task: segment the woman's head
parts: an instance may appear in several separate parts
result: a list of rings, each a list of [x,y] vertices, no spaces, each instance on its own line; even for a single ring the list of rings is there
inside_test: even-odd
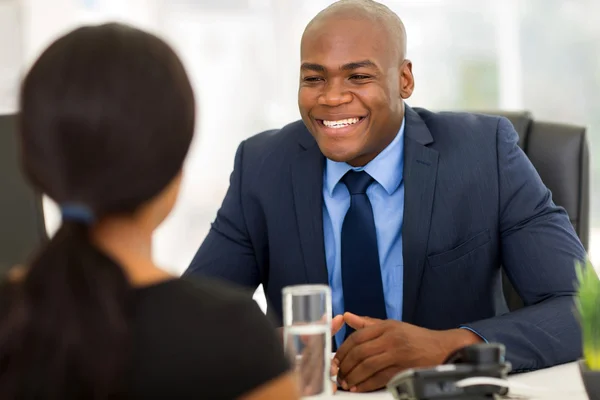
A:
[[[22,161],[24,171],[36,187],[61,205],[69,204],[87,207],[98,219],[108,215],[130,213],[149,203],[157,203],[157,209],[164,214],[159,219],[166,217],[176,196],[181,169],[193,136],[195,115],[195,106],[193,92],[184,68],[173,50],[158,37],[134,28],[114,23],[79,28],[58,39],[45,50],[32,67],[23,82],[20,101]]]
[[[170,211],[177,195],[182,166],[193,136],[195,108],[192,89],[181,62],[168,45],[153,35],[118,23],[76,29],[51,44],[34,64],[24,80],[21,93],[20,133],[23,169],[34,185],[61,205],[64,211],[80,213],[79,217],[113,220],[132,215],[134,223],[141,222],[145,231],[155,228]],[[27,267],[27,272],[16,281],[4,281],[0,293],[0,398],[86,398],[93,399],[126,397],[126,381],[132,348],[131,318],[134,311],[131,284],[121,264],[93,242],[87,222],[67,219],[50,241],[39,249]]]

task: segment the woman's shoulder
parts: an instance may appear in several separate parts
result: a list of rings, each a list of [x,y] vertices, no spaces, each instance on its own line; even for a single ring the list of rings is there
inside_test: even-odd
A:
[[[241,330],[245,331],[245,337],[261,335],[267,330],[275,332],[275,324],[262,311],[252,297],[252,292],[220,281],[202,278],[190,278],[186,277],[165,281],[141,288],[136,289],[135,298],[137,325],[153,331],[153,327],[170,326],[171,332],[187,337],[192,333],[195,337],[210,340],[224,339],[230,336],[232,332]],[[216,342],[215,348],[220,347]]]
[[[168,387],[178,387],[182,392],[189,393],[198,385],[203,388],[204,393],[213,392],[213,398],[235,398],[285,373],[289,367],[283,355],[283,349],[275,334],[274,326],[261,311],[249,292],[218,281],[203,279],[196,280],[184,278],[165,282],[137,290],[138,301],[136,330],[137,356],[137,365],[142,376],[159,376],[170,383]],[[162,386],[159,382],[149,382],[144,379],[145,390]],[[149,371],[147,369],[156,369],[161,371]],[[160,364],[155,364],[157,360],[161,360]]]
[[[136,296],[139,301],[148,301],[180,307],[200,308],[210,310],[219,310],[223,308],[240,307],[256,304],[252,299],[252,292],[244,288],[220,281],[208,278],[186,278],[170,279],[140,288],[136,288]]]

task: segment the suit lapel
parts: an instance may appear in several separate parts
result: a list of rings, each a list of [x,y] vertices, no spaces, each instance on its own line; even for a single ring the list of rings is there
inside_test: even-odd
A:
[[[404,210],[404,220],[402,229],[404,269],[403,306],[403,321],[411,323],[414,317],[425,260],[431,220],[431,215],[436,181],[439,152],[426,146],[434,141],[430,131],[417,113],[406,105],[406,121],[404,145],[405,150],[403,177],[405,187]],[[324,157],[308,131],[303,131],[299,141],[301,148],[296,158],[292,163],[291,170],[296,216],[307,278],[307,282],[328,284],[328,277],[325,256],[322,214],[322,193]]]
[[[404,219],[402,231],[404,268],[403,303],[403,321],[413,323],[425,260],[429,235],[438,163],[438,151],[425,146],[433,142],[430,131],[421,118],[414,110],[406,106],[405,148],[404,169],[403,176],[405,188],[404,209]]]
[[[322,194],[324,157],[310,134],[307,130],[301,134],[300,140],[301,150],[297,157],[292,164],[292,179],[296,216],[308,283],[315,284],[319,283],[328,284],[328,276],[325,258],[322,212],[323,199]]]

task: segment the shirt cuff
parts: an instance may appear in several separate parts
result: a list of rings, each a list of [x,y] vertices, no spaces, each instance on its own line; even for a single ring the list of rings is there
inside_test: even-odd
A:
[[[465,329],[466,329],[470,331],[480,337],[484,342],[489,344],[488,340],[476,331],[469,327],[465,326],[461,326],[458,328]]]

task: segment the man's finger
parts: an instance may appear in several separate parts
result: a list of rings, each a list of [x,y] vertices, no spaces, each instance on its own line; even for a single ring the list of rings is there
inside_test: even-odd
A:
[[[338,361],[334,358],[331,359],[330,368],[330,373],[331,377],[335,377],[338,373],[339,369]]]
[[[340,363],[338,373],[350,386],[352,382],[348,382],[348,376],[362,363],[378,355],[385,354],[387,349],[385,345],[384,341],[379,338],[365,342],[353,347],[343,359]],[[367,366],[371,369],[376,369],[368,376],[365,379],[376,372],[388,366],[380,367],[368,364]],[[382,361],[379,359],[369,360],[370,363],[374,361]],[[362,382],[354,380],[352,383],[356,384]]]
[[[350,387],[350,392],[369,392],[380,389],[386,386],[389,381],[396,375],[397,371],[396,367],[389,367],[385,369],[380,371],[366,380],[359,384],[354,386]]]
[[[332,356],[331,363],[331,368],[330,373],[332,381],[333,394],[334,393],[336,393],[338,388],[338,384],[337,375],[339,370],[339,366],[338,361],[334,358]]]
[[[343,315],[337,315],[332,319],[331,330],[331,335],[333,336],[337,334],[338,332],[342,327],[344,323],[344,319]]]
[[[356,346],[366,342],[372,340],[376,339],[384,333],[385,328],[384,324],[375,324],[361,329],[354,332],[347,338],[337,350],[335,358],[338,360],[338,363],[341,367],[341,363],[344,359],[350,350]]]
[[[345,375],[343,380],[345,381],[348,387],[352,387],[361,384],[379,372],[386,369],[394,364],[394,360],[390,357],[388,352],[384,352],[369,357],[358,363],[349,373]],[[351,358],[349,356],[345,359]]]
[[[378,319],[362,316],[358,316],[347,311],[344,315],[344,322],[354,329],[356,330],[361,329],[383,321]]]

